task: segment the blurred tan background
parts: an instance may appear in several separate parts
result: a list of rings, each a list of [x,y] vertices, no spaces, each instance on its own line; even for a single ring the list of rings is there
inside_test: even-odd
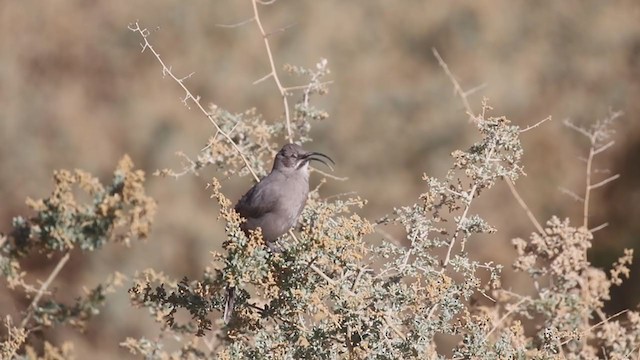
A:
[[[450,164],[450,152],[470,145],[476,136],[450,83],[430,51],[436,47],[466,90],[484,83],[486,87],[469,98],[476,112],[484,95],[489,98],[495,115],[504,115],[524,128],[550,115],[555,120],[523,135],[526,177],[516,185],[541,222],[553,215],[570,216],[577,225],[582,206],[559,192],[559,185],[581,194],[584,190],[584,164],[577,159],[588,151],[587,142],[561,124],[565,117],[584,125],[607,115],[609,109],[625,111],[617,126],[616,145],[598,160],[597,165],[623,177],[594,195],[592,225],[608,221],[611,226],[597,233],[592,261],[606,267],[627,247],[638,247],[640,237],[640,97],[640,1],[561,1],[340,1],[281,0],[260,10],[267,31],[293,26],[270,38],[279,70],[286,63],[310,67],[325,57],[332,71],[331,92],[318,103],[330,113],[330,119],[314,127],[310,148],[330,154],[338,164],[336,175],[350,177],[348,182],[331,182],[322,189],[324,196],[353,191],[370,201],[363,214],[374,221],[395,207],[412,203],[423,190],[422,173],[441,177]],[[280,121],[283,105],[272,80],[251,84],[269,72],[267,57],[255,22],[236,28],[217,27],[251,18],[251,1],[65,1],[5,0],[0,3],[0,229],[7,231],[13,216],[28,213],[23,199],[50,194],[52,170],[82,168],[108,182],[118,159],[127,152],[148,174],[161,167],[181,168],[177,150],[195,156],[215,130],[201,114],[182,105],[178,85],[162,77],[160,66],[150,53],[140,53],[140,38],[126,28],[134,20],[153,31],[149,40],[178,75],[196,74],[186,84],[204,100],[236,113],[255,106],[270,121]],[[209,251],[219,247],[223,233],[215,221],[217,210],[204,187],[214,172],[208,168],[199,177],[185,176],[177,180],[148,176],[148,191],[160,204],[151,240],[128,249],[112,245],[97,253],[75,254],[54,285],[71,298],[81,293],[78,284],[94,285],[116,269],[128,275],[151,266],[174,277],[198,276],[209,261]],[[64,328],[43,335],[54,342],[74,341],[79,358],[109,359],[127,354],[116,345],[128,336],[155,338],[159,328],[148,320],[145,311],[129,307],[125,288],[110,297],[108,306],[83,334]],[[503,183],[484,195],[472,208],[499,230],[496,236],[470,242],[471,257],[510,265],[512,255],[509,238],[528,235],[533,229]],[[640,293],[637,272],[614,296],[610,311],[636,306]],[[1,283],[0,315],[16,314],[28,305],[11,297]],[[249,179],[228,178],[223,185],[234,202],[249,183]],[[45,278],[54,263],[40,258],[25,265]],[[287,85],[299,85],[301,80],[280,75]]]

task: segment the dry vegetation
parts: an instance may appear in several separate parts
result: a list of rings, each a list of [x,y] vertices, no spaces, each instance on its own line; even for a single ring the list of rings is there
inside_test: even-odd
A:
[[[153,3],[155,11],[115,2],[87,8],[66,0],[48,7],[12,2],[3,3],[0,57],[2,65],[2,143],[0,264],[3,277],[1,358],[143,357],[150,358],[454,358],[623,359],[640,357],[640,315],[637,310],[637,285],[615,295],[635,272],[631,267],[638,225],[633,222],[637,193],[638,114],[640,31],[633,20],[640,8],[633,1],[604,6],[596,2],[534,4],[509,2],[391,7],[378,0],[359,6],[345,2],[277,2],[268,5],[249,0],[243,5]],[[268,171],[273,154],[283,142],[293,140],[324,151],[340,161],[336,175],[315,171],[316,182],[298,227],[283,240],[287,251],[276,254],[267,251],[258,232],[247,238],[238,228],[241,220],[231,207],[239,192]],[[137,170],[127,155],[120,160],[111,182],[104,184],[84,170],[54,171],[53,186],[42,181],[58,166],[82,167],[101,175],[125,152],[146,170]],[[226,286],[240,288],[236,319],[225,328],[220,318]],[[17,205],[28,194],[42,198]],[[163,23],[161,30],[144,27]],[[176,158],[166,153],[183,149]],[[145,180],[144,171],[157,175]]]

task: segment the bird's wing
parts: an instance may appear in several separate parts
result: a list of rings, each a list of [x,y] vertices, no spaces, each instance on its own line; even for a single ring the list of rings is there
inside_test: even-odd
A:
[[[239,214],[245,218],[257,218],[274,210],[278,200],[277,187],[269,185],[273,180],[269,175],[260,182],[252,187],[238,202],[235,207],[235,209]]]

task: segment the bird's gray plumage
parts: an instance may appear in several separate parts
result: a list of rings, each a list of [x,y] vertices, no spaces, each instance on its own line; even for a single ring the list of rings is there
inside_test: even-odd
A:
[[[305,205],[309,190],[309,161],[314,160],[319,161],[329,166],[323,158],[333,163],[329,157],[321,153],[304,151],[298,144],[286,144],[276,155],[272,170],[268,175],[250,189],[236,204],[235,209],[246,221],[240,227],[247,235],[249,230],[261,228],[263,237],[268,247],[273,251],[277,250],[276,240],[294,226]],[[225,323],[229,322],[232,314],[235,298],[235,289],[231,287],[227,291],[227,301],[225,305],[224,319]]]
[[[263,238],[267,244],[271,245],[294,225],[304,206],[309,191],[308,178],[308,169],[300,170],[302,174],[294,173],[288,175],[276,170],[266,177],[241,198],[235,208],[238,213],[247,220],[240,226],[244,232],[261,227]]]

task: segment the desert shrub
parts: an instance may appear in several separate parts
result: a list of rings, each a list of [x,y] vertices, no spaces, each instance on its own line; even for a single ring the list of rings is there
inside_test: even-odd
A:
[[[171,279],[159,269],[140,269],[129,288],[131,305],[148,310],[163,334],[157,338],[126,338],[120,344],[134,354],[145,358],[298,359],[368,358],[377,359],[436,358],[526,359],[566,358],[570,359],[627,358],[640,347],[640,315],[632,309],[608,316],[603,309],[612,288],[628,277],[633,250],[626,250],[609,271],[593,267],[586,256],[596,233],[601,227],[589,223],[590,193],[618,176],[596,180],[593,165],[597,155],[612,146],[612,122],[621,114],[613,113],[589,128],[566,124],[589,141],[584,194],[570,193],[583,204],[583,220],[578,226],[558,216],[540,224],[514,186],[524,171],[520,138],[529,131],[545,131],[536,124],[522,129],[494,112],[485,98],[480,113],[471,112],[467,96],[437,52],[433,51],[466,108],[470,124],[477,129],[477,140],[466,149],[453,151],[450,169],[442,178],[423,175],[424,192],[416,196],[415,203],[390,210],[382,219],[370,220],[357,214],[367,200],[347,194],[323,198],[320,187],[312,190],[298,226],[281,240],[283,252],[269,252],[259,231],[246,236],[239,228],[243,220],[235,211],[218,178],[210,180],[208,192],[219,208],[219,220],[225,224],[223,251],[212,253],[211,262],[198,279]],[[3,358],[39,356],[28,346],[30,332],[63,323],[81,326],[99,310],[107,292],[123,279],[118,274],[71,305],[60,304],[52,297],[42,301],[48,285],[68,259],[70,249],[97,250],[107,242],[123,242],[148,237],[155,204],[144,192],[142,175],[125,157],[116,171],[113,184],[106,187],[82,171],[56,173],[53,195],[45,200],[27,201],[36,214],[28,219],[17,217],[10,232],[2,237],[0,264],[10,290],[19,288],[34,298],[19,326],[6,319],[7,337],[0,348]],[[164,73],[184,90],[183,103],[200,111],[214,125],[215,133],[195,159],[184,155],[185,168],[158,170],[157,176],[186,177],[205,167],[215,167],[222,176],[252,176],[256,181],[267,173],[270,162],[282,141],[310,142],[309,131],[314,122],[326,120],[328,114],[312,105],[312,98],[328,93],[328,62],[322,59],[312,68],[286,65],[285,70],[307,81],[306,86],[283,87],[258,13],[258,1],[254,1],[254,17],[267,47],[272,72],[262,81],[273,80],[284,103],[283,121],[267,122],[254,109],[234,114],[214,105],[205,106],[187,87],[186,79],[176,76],[150,44],[150,32],[135,22],[129,28],[141,38],[143,53],[155,55]],[[536,231],[512,241],[518,256],[512,265],[476,261],[465,245],[470,241],[490,241],[496,230],[473,209],[474,201],[500,182],[506,182]],[[39,288],[28,283],[20,269],[20,260],[34,252],[63,255],[49,277]],[[500,278],[505,265],[530,277],[530,291],[520,294],[502,286]],[[233,321],[224,326],[221,315],[228,286],[239,289]],[[49,357],[71,357],[68,347],[44,346]],[[73,194],[73,184],[89,194],[90,204],[78,204]],[[390,236],[385,227],[401,227],[405,234],[401,239]],[[327,181],[344,180],[316,170]],[[444,334],[454,341],[439,340]]]
[[[89,319],[99,312],[106,299],[106,295],[123,283],[124,276],[118,272],[108,276],[103,283],[84,290],[85,294],[69,304],[56,300],[55,296],[46,296],[52,282],[71,257],[72,250],[77,249],[87,252],[97,251],[109,242],[127,244],[136,239],[146,239],[149,235],[156,206],[155,201],[146,195],[144,189],[144,172],[135,169],[130,157],[124,156],[118,165],[111,184],[105,186],[96,178],[82,170],[69,171],[63,170],[53,173],[54,187],[51,195],[44,199],[27,199],[28,206],[35,212],[31,218],[14,217],[12,232],[0,236],[0,268],[9,290],[20,291],[32,299],[18,327],[14,326],[10,318],[4,320],[8,335],[0,350],[1,358],[13,358],[30,333],[66,323],[82,330]],[[20,261],[27,257],[37,255],[60,258],[48,277],[39,287],[28,281],[26,272],[20,267]],[[45,349],[48,354],[66,354],[70,351],[67,345],[60,350],[47,343]],[[34,352],[27,347],[27,358],[33,357]]]

